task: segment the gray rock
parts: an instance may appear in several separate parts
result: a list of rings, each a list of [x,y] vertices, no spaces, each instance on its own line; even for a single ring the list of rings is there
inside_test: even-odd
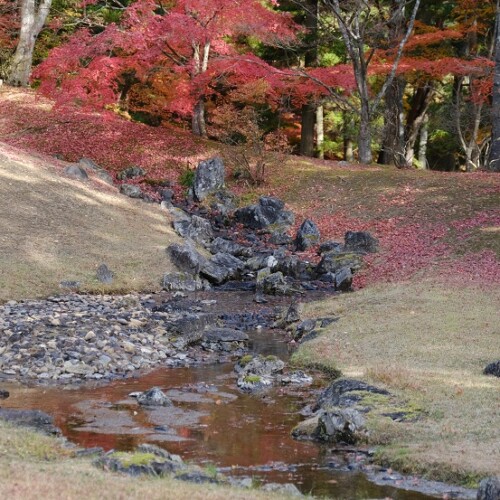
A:
[[[265,294],[272,295],[289,295],[292,293],[292,289],[286,282],[285,278],[281,272],[277,272],[269,275],[263,279],[262,289]]]
[[[104,284],[111,284],[113,281],[113,272],[108,268],[106,264],[102,263],[98,268],[96,274],[97,275],[97,279]]]
[[[295,242],[296,249],[299,251],[304,251],[311,247],[319,243],[320,237],[320,232],[318,228],[314,222],[310,219],[306,219],[301,225],[298,230],[296,235]]]
[[[114,185],[114,180],[112,176],[107,172],[104,170],[98,170],[96,173],[96,177],[97,177],[108,184],[113,185]]]
[[[122,180],[132,179],[144,176],[146,174],[145,170],[140,167],[136,166],[132,166],[127,168],[126,168],[119,172],[117,176],[118,179],[124,181]]]
[[[245,266],[243,262],[237,258],[229,254],[222,253],[218,253],[209,260],[205,260],[200,270],[201,275],[207,278],[212,283],[217,284],[221,284],[230,279],[237,278]]]
[[[162,283],[162,289],[169,291],[179,291],[192,292],[210,289],[209,284],[198,276],[194,276],[190,274],[181,272],[174,272],[172,273],[167,273],[163,276]]]
[[[273,231],[268,241],[272,244],[277,245],[288,245],[292,243],[293,241],[292,237],[287,234],[286,232],[282,232],[278,230],[279,231]]]
[[[500,500],[500,477],[489,477],[482,480],[479,485],[479,488],[477,492],[477,500]]]
[[[306,386],[312,384],[313,378],[302,371],[301,370],[297,370],[286,375],[281,378],[281,385],[291,385]]]
[[[137,395],[137,401],[140,405],[147,406],[173,406],[172,401],[165,395],[161,389],[157,387],[153,387],[147,391]]]
[[[321,244],[318,249],[318,254],[321,255],[325,253],[330,252],[340,253],[344,251],[344,249],[343,244],[333,241],[328,241]]]
[[[192,217],[187,236],[192,239],[202,244],[206,245],[212,241],[214,236],[212,228],[210,223],[207,219],[200,217],[194,214]]]
[[[483,374],[488,375],[497,376],[495,377],[500,377],[500,360],[497,360],[497,361],[490,363],[484,368],[483,373]]]
[[[236,221],[252,229],[268,229],[272,232],[276,231],[281,232],[285,232],[294,222],[294,216],[292,212],[283,210],[284,206],[284,202],[276,198],[270,197],[261,197],[258,204],[240,208],[235,213],[235,217]]]
[[[238,388],[244,392],[248,392],[250,393],[259,391],[272,386],[274,382],[270,376],[251,374],[244,374],[238,378],[237,383]]]
[[[191,243],[187,242],[183,244],[173,244],[168,247],[167,250],[174,264],[178,268],[182,271],[186,272],[191,275],[194,276],[198,274],[207,261],[194,247]]]
[[[46,413],[39,410],[24,410],[0,408],[0,419],[4,420],[18,426],[34,428],[36,430],[49,435],[60,435],[61,433],[60,429],[54,426],[54,422],[52,417]]]
[[[122,184],[120,187],[120,192],[126,196],[133,198],[138,199],[143,197],[143,194],[139,186],[134,185],[130,184]]]
[[[284,371],[285,363],[274,355],[267,356],[257,355],[247,362],[246,357],[239,360],[235,367],[235,369],[238,373],[251,374],[263,376],[273,376]]]
[[[250,247],[246,247],[237,243],[218,237],[212,243],[210,247],[210,251],[214,254],[221,253],[225,253],[230,254],[236,257],[250,257],[253,255],[253,251]]]
[[[10,395],[9,391],[1,389],[0,390],[0,399],[7,399]]]
[[[81,166],[76,164],[72,164],[72,165],[67,166],[64,171],[67,176],[75,179],[82,180],[86,180],[88,179],[88,175],[84,168]]]
[[[344,247],[347,252],[351,251],[365,253],[373,253],[378,251],[378,240],[375,238],[368,232],[363,231],[357,232],[348,231],[345,235],[345,242]]]
[[[203,332],[203,337],[206,341],[211,342],[244,342],[248,341],[249,337],[244,331],[227,328],[212,328]]]
[[[346,404],[346,399],[342,397],[347,393],[362,391],[378,394],[387,395],[391,394],[387,390],[376,387],[359,380],[351,379],[341,379],[334,382],[320,394],[315,407],[316,409],[321,408],[338,406]]]
[[[249,270],[253,271],[257,271],[265,268],[274,269],[278,264],[278,260],[272,255],[264,255],[260,254],[262,255],[257,255],[251,258],[246,261],[246,266]]]
[[[323,255],[321,260],[316,269],[316,273],[320,276],[330,272],[335,274],[335,273],[343,268],[347,267],[351,269],[351,273],[360,269],[362,265],[362,258],[360,255],[353,253],[339,253],[332,251],[333,252],[328,252]]]
[[[350,444],[355,444],[362,440],[366,437],[366,431],[364,419],[359,411],[350,408],[342,409],[333,407],[322,411],[319,417],[318,426],[314,434],[315,438],[322,441]]]
[[[316,327],[317,321],[318,320],[312,319],[306,319],[298,324],[295,329],[294,336],[294,340],[299,340],[306,334],[312,331]]]
[[[346,266],[342,268],[335,273],[335,285],[337,290],[344,291],[350,291],[352,287],[353,274],[352,273],[351,268]]]
[[[221,158],[216,157],[214,158],[200,162],[196,170],[193,186],[193,190],[194,196],[197,201],[202,201],[209,195],[224,187],[225,170],[223,162]]]
[[[265,483],[261,488],[262,491],[270,492],[279,493],[286,495],[286,496],[301,497],[303,496],[299,489],[295,485],[291,483]]]
[[[170,204],[172,203],[174,195],[174,191],[171,189],[167,188],[162,190],[161,195],[162,201],[166,202]]]

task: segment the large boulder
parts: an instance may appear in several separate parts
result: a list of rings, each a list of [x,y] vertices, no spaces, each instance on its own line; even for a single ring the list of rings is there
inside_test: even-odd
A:
[[[193,186],[193,190],[194,196],[197,201],[202,201],[208,196],[224,187],[224,183],[225,171],[223,162],[221,158],[216,157],[202,162],[200,162],[196,170]]]
[[[320,413],[317,427],[314,433],[314,437],[321,441],[350,444],[355,444],[362,440],[366,437],[366,431],[364,419],[360,412],[354,409],[350,408],[343,409],[339,408],[328,408]]]
[[[284,202],[274,197],[261,197],[258,204],[243,207],[235,211],[235,217],[236,221],[251,229],[268,229],[273,232],[277,231],[284,232],[294,223],[294,214],[290,211],[284,210]]]
[[[221,284],[230,279],[234,279],[239,277],[240,272],[244,269],[245,265],[243,261],[227,253],[218,253],[209,260],[205,260],[200,269],[200,274],[212,283],[217,284]]]
[[[304,251],[311,247],[319,243],[320,237],[320,232],[318,228],[314,222],[310,219],[306,219],[301,225],[298,230],[296,235],[295,242],[296,249],[299,251]]]
[[[211,243],[210,250],[213,254],[222,253],[230,254],[236,257],[244,257],[248,258],[252,256],[253,252],[252,248],[241,245],[231,241],[218,237]]]
[[[183,244],[171,244],[167,249],[172,261],[180,270],[190,274],[193,276],[197,275],[200,271],[203,265],[206,263],[207,259],[198,252],[190,242],[186,242]]]
[[[267,275],[262,281],[262,290],[264,294],[273,295],[290,295],[293,290],[287,283],[281,271]]]
[[[321,393],[317,401],[315,408],[342,407],[346,407],[351,406],[359,400],[358,394],[351,394],[353,393],[366,392],[385,395],[389,395],[388,391],[355,379],[341,379],[336,381],[335,381]]]
[[[191,239],[196,242],[205,246],[208,246],[214,235],[210,222],[206,219],[193,214],[190,220],[182,219],[184,220],[175,220],[173,223],[173,228],[180,236]]]
[[[345,242],[344,247],[346,252],[374,253],[378,251],[378,240],[372,236],[369,232],[361,231],[357,232],[349,231],[345,235]]]
[[[165,274],[162,280],[162,288],[167,291],[179,291],[192,292],[210,289],[209,284],[198,276],[194,276],[188,273],[182,272],[174,272],[172,273],[165,273]]]

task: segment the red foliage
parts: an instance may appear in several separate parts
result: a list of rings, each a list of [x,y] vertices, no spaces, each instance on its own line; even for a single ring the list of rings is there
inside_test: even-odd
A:
[[[141,84],[149,86],[154,78],[158,91],[163,83],[164,91],[162,104],[168,111],[183,115],[191,114],[195,104],[201,96],[206,96],[213,92],[213,83],[221,79],[255,79],[274,74],[274,70],[255,56],[239,54],[230,41],[238,37],[253,36],[267,43],[289,43],[294,40],[297,28],[288,15],[275,13],[256,0],[177,0],[165,11],[160,11],[154,0],[138,0],[128,7],[119,26],[113,24],[97,35],[91,35],[88,31],[80,30],[63,46],[52,51],[47,60],[36,69],[34,77],[41,80],[40,91],[57,99],[59,105],[69,102],[101,108],[123,102],[126,86]],[[204,50],[207,57],[206,68],[202,63]]]

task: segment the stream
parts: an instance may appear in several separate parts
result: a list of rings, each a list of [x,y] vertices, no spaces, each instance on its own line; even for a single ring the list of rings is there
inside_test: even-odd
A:
[[[21,409],[39,409],[53,415],[56,424],[70,441],[84,448],[101,447],[105,450],[132,450],[139,444],[148,442],[162,447],[188,461],[204,466],[215,466],[221,472],[232,477],[249,477],[258,482],[294,483],[303,493],[336,498],[360,499],[373,498],[389,498],[401,500],[419,500],[440,497],[434,493],[426,494],[394,487],[395,481],[388,479],[387,485],[374,483],[353,464],[364,459],[364,455],[353,450],[348,453],[332,453],[331,446],[291,439],[290,431],[302,418],[299,413],[305,404],[307,393],[320,387],[284,391],[278,387],[260,394],[245,394],[238,390],[232,362],[179,368],[160,368],[138,377],[116,380],[105,385],[87,384],[80,386],[42,386],[28,387],[10,382],[2,383],[2,387],[10,392],[10,397],[1,403],[3,407]],[[249,332],[251,352],[267,355],[273,354],[287,362],[290,352],[282,331],[261,329]],[[174,402],[174,407],[141,407],[129,393],[146,390],[154,386],[160,387]],[[383,473],[377,482],[383,482]]]

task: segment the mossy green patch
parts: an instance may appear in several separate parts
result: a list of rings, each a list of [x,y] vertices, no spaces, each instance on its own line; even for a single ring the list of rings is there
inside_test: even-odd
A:
[[[260,376],[251,374],[252,375],[247,375],[244,377],[244,381],[248,383],[257,383],[261,382],[261,378]]]
[[[145,453],[137,452],[133,453],[125,452],[116,452],[112,454],[112,458],[118,459],[124,467],[147,465],[154,461],[158,461],[159,457],[151,453]]]
[[[253,357],[253,356],[249,354],[250,355],[246,355],[239,359],[238,364],[243,367],[247,365],[248,363],[252,361]]]

